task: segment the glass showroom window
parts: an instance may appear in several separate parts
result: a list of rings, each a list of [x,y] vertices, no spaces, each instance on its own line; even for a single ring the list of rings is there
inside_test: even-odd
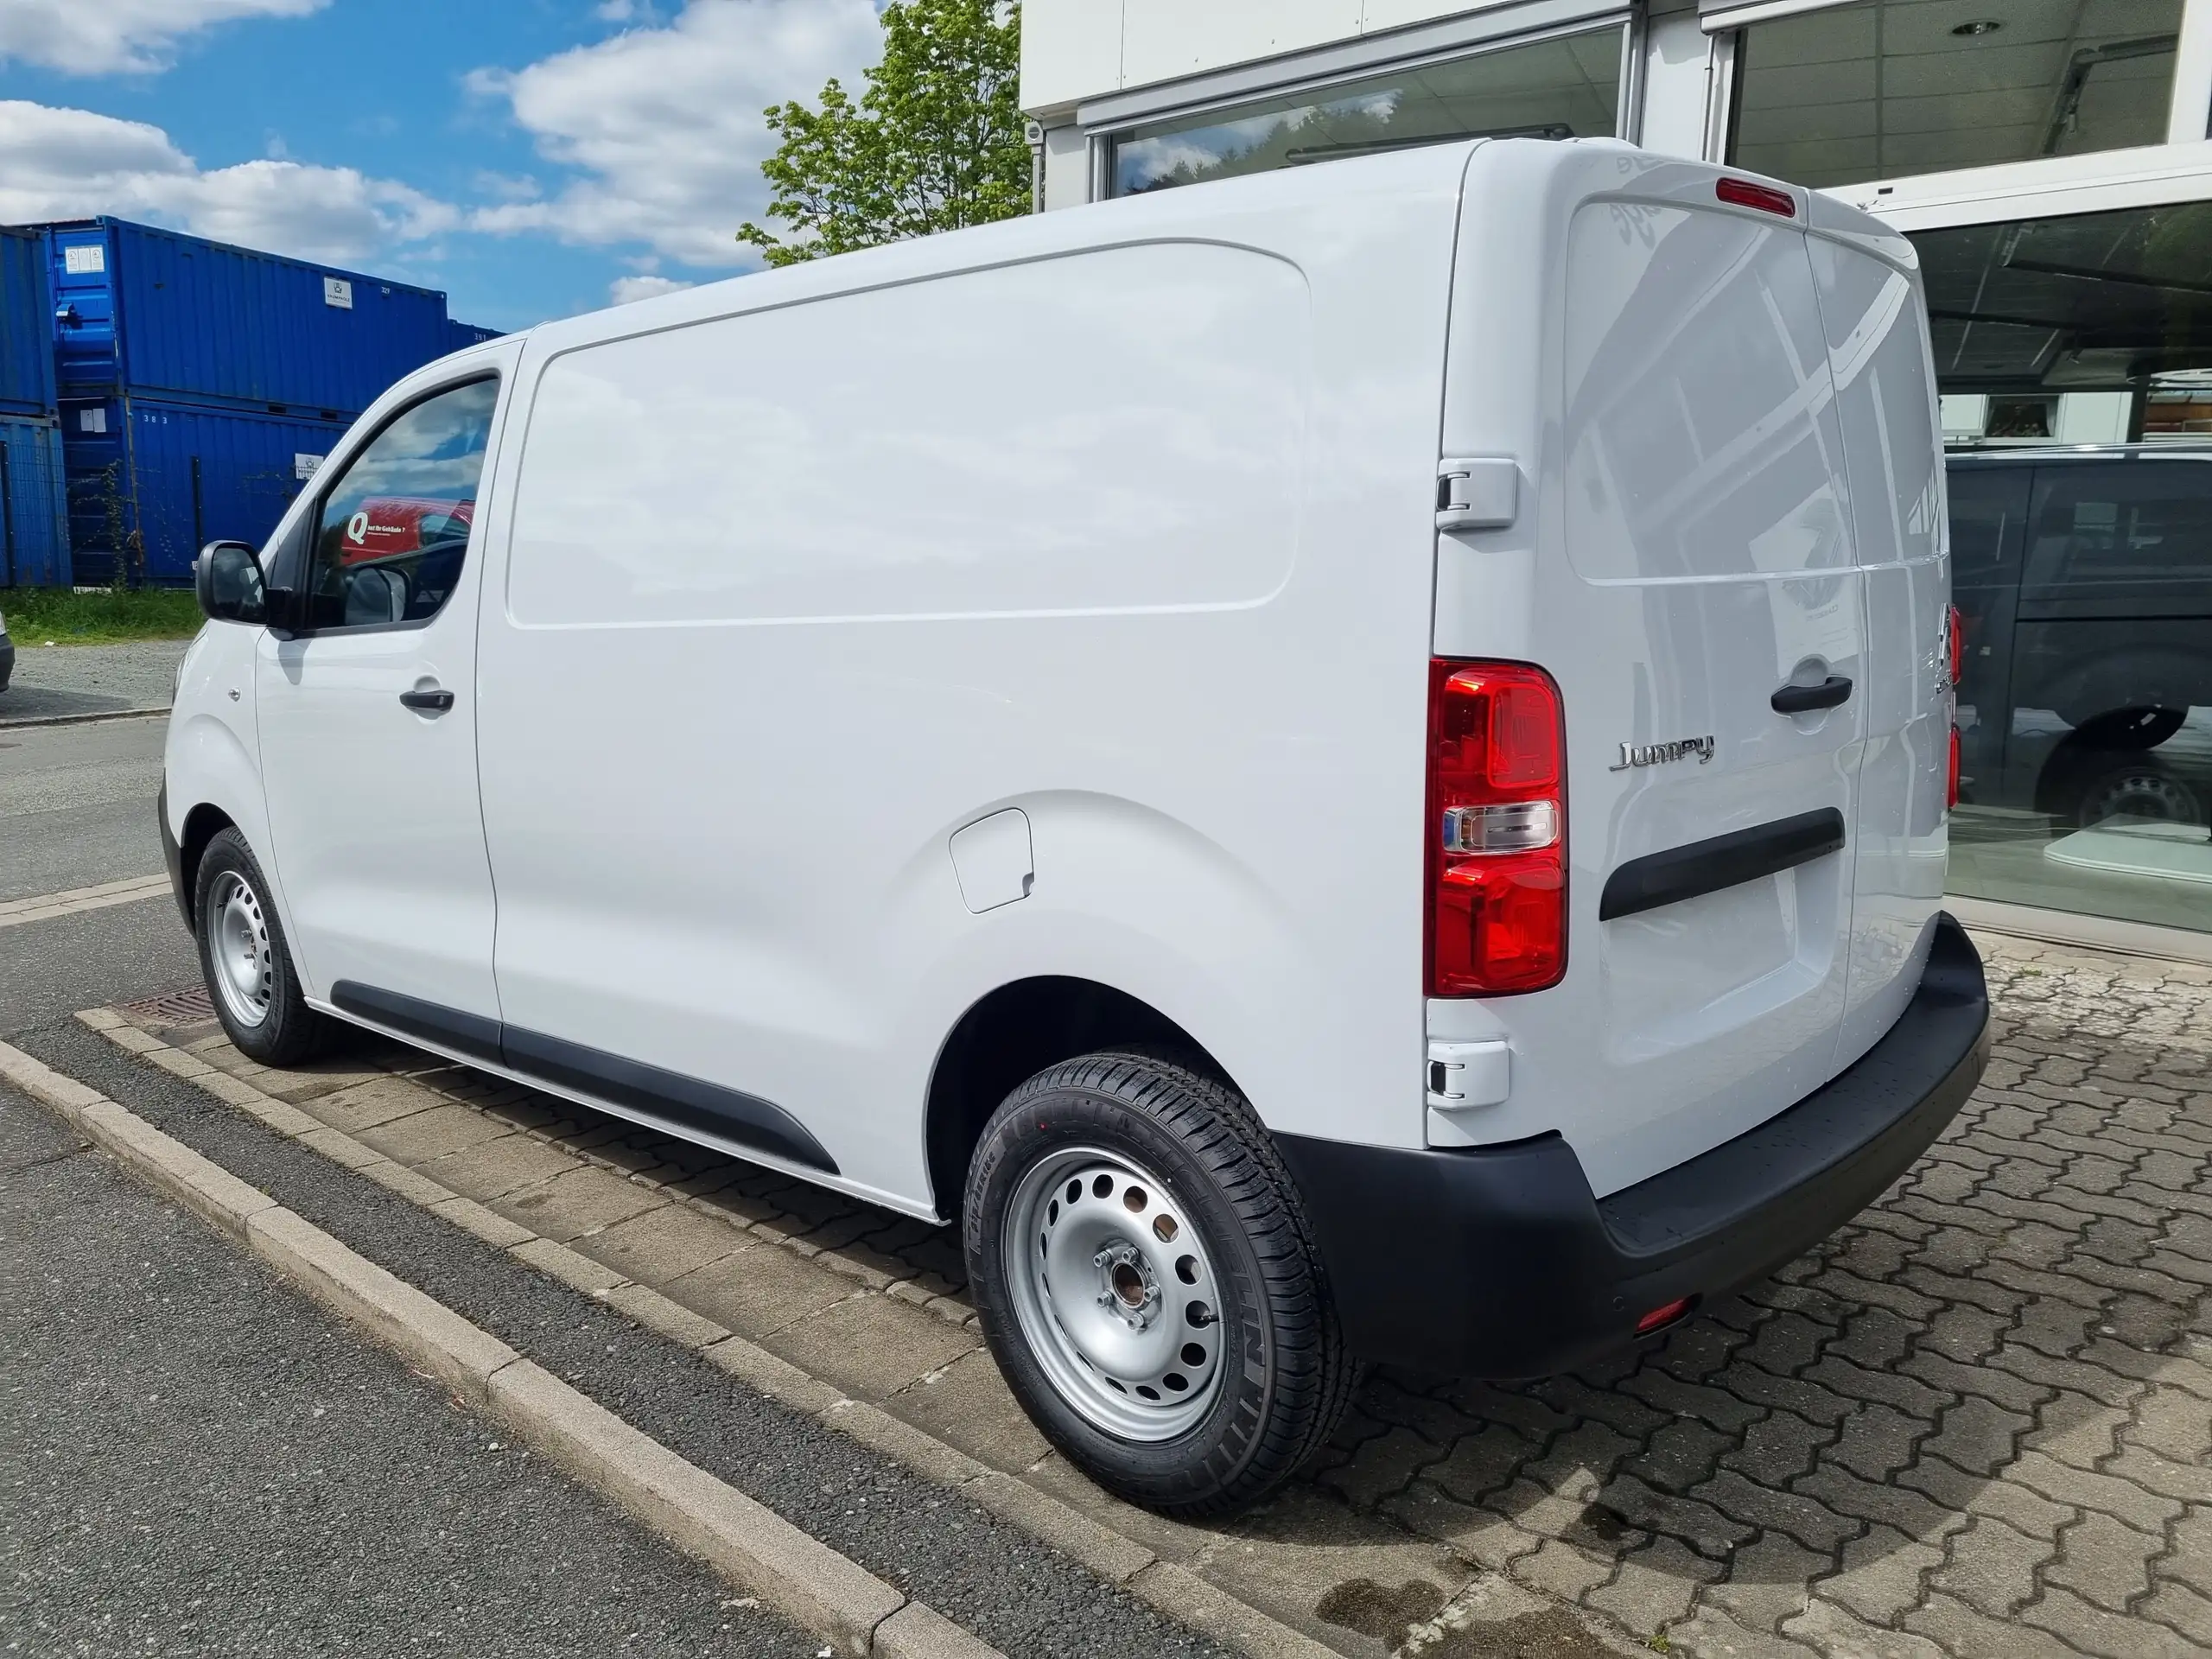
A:
[[[1925,231],[1912,235],[1925,273],[1947,442],[1955,601],[1963,617],[1961,805],[1953,821],[1951,888],[1961,894],[2212,931],[2212,201]]]
[[[2166,139],[2183,0],[1866,0],[1748,26],[1739,37],[1732,160],[1741,166],[1819,188],[1872,180],[2163,143]]]
[[[1422,144],[1486,135],[1564,137],[1614,135],[1618,122],[1623,29],[1610,27],[1298,92],[1252,104],[1146,124],[1118,137],[1112,145],[1110,192],[1121,195]]]

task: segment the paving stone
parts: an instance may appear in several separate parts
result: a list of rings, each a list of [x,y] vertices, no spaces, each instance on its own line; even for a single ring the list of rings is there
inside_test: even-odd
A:
[[[1959,1598],[1989,1618],[2007,1618],[2037,1594],[2037,1569],[2050,1558],[2054,1546],[2042,1540],[2030,1537],[1993,1518],[1978,1516],[1945,1545],[1946,1562],[1929,1577],[1933,1586]]]
[[[1782,1633],[1789,1639],[1808,1643],[1828,1659],[1945,1659],[1942,1649],[1926,1638],[1867,1624],[1835,1603],[1815,1599],[1802,1614],[1784,1623]]]
[[[2037,1427],[2033,1418],[2004,1410],[1986,1400],[1971,1397],[1943,1408],[1938,1415],[1936,1433],[1920,1443],[1922,1455],[1939,1457],[1969,1473],[1989,1475],[2011,1460],[2018,1437]]]
[[[510,1192],[496,1200],[493,1207],[556,1242],[569,1243],[586,1234],[601,1231],[630,1217],[667,1204],[665,1197],[596,1166],[583,1165],[530,1186]]]
[[[856,1397],[879,1402],[978,1347],[976,1337],[906,1304],[878,1294],[862,1294],[841,1301],[777,1331],[766,1345],[796,1364]]]
[[[1690,1496],[1749,1524],[1782,1532],[1809,1549],[1832,1556],[1844,1541],[1862,1532],[1865,1522],[1833,1510],[1809,1496],[1759,1484],[1732,1470],[1726,1470],[1694,1489]]]
[[[757,1244],[759,1240],[725,1222],[681,1205],[664,1205],[638,1213],[575,1242],[575,1247],[639,1282],[664,1289],[669,1282]]]
[[[2160,1581],[2151,1595],[2135,1609],[2139,1616],[2162,1623],[2212,1652],[2212,1599],[2173,1581]]]
[[[853,1285],[775,1243],[763,1242],[657,1287],[667,1296],[754,1342],[856,1294]]]
[[[352,1133],[388,1157],[418,1167],[446,1154],[514,1135],[515,1131],[468,1108],[440,1102],[420,1110]]]
[[[1924,1579],[1943,1563],[1941,1549],[1911,1538],[1887,1525],[1874,1523],[1840,1546],[1841,1570],[1819,1581],[1818,1597],[1840,1605],[1871,1625],[1888,1626],[1920,1599]]]
[[[378,1077],[315,1098],[311,1114],[330,1126],[353,1135],[441,1104],[438,1096],[417,1084],[397,1077]]]
[[[2139,1618],[2118,1616],[2090,1604],[2065,1588],[2053,1586],[2033,1605],[2023,1610],[2019,1618],[2028,1625],[2051,1632],[2081,1652],[2099,1656],[2099,1659],[2202,1659],[2203,1650],[2195,1642],[2162,1626]]]
[[[509,1134],[419,1164],[421,1172],[453,1192],[486,1204],[582,1166],[578,1160],[558,1148],[524,1135]]]
[[[979,1346],[922,1376],[883,1402],[887,1408],[982,1462],[1004,1472],[1015,1473],[1029,1467],[1048,1453],[1052,1447],[1020,1407],[987,1350]],[[1356,1506],[1371,1510],[1372,1502]]]
[[[1850,1414],[1834,1446],[1823,1454],[1823,1459],[1868,1480],[1883,1480],[1913,1462],[1919,1442],[1931,1432],[1927,1421],[1907,1417],[1889,1407],[1869,1404]]]
[[[1622,1558],[1612,1580],[1588,1592],[1585,1605],[1618,1621],[1634,1635],[1648,1641],[1688,1615],[1700,1586],[1718,1579],[1725,1570],[1672,1538],[1656,1537]]]
[[[2021,1453],[2009,1474],[2039,1494],[2056,1502],[2105,1513],[2143,1531],[2158,1530],[2181,1512],[2182,1504],[2118,1477],[2075,1470],[2031,1451]]]
[[[2148,1562],[2165,1548],[2165,1538],[2139,1533],[2105,1516],[2091,1512],[2059,1532],[2059,1557],[2044,1570],[2044,1582],[2067,1586],[2094,1605],[2113,1612],[2125,1612],[2132,1600],[2146,1593],[2150,1586]]]

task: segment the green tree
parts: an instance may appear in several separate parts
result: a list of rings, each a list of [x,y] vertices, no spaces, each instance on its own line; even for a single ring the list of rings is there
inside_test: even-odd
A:
[[[775,191],[766,214],[788,226],[782,236],[747,221],[737,238],[762,250],[769,264],[779,265],[1014,216],[1029,211],[1032,159],[1018,103],[1020,5],[1000,0],[891,0],[881,13],[884,52],[856,104],[835,78],[825,85],[817,110],[793,100],[765,113],[781,143],[762,168]]]

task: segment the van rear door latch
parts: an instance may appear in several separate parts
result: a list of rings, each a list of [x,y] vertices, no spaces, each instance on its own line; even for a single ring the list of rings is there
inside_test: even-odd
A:
[[[1440,463],[1437,494],[1437,523],[1440,530],[1449,531],[1501,529],[1511,526],[1516,519],[1519,477],[1518,463],[1508,456],[1446,459]]]

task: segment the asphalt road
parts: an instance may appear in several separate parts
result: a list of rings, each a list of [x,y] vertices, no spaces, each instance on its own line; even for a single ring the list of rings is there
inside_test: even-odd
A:
[[[167,721],[165,717],[71,726],[0,728],[0,903],[160,873],[162,864],[154,812]],[[51,1023],[81,1008],[156,995],[193,984],[199,974],[192,944],[171,900],[162,895],[136,902],[0,930],[0,1036]]]
[[[200,1222],[142,1189],[38,1108],[0,1086],[0,1653],[814,1656],[821,1643],[741,1597],[726,1582],[614,1512],[283,1284]]]

